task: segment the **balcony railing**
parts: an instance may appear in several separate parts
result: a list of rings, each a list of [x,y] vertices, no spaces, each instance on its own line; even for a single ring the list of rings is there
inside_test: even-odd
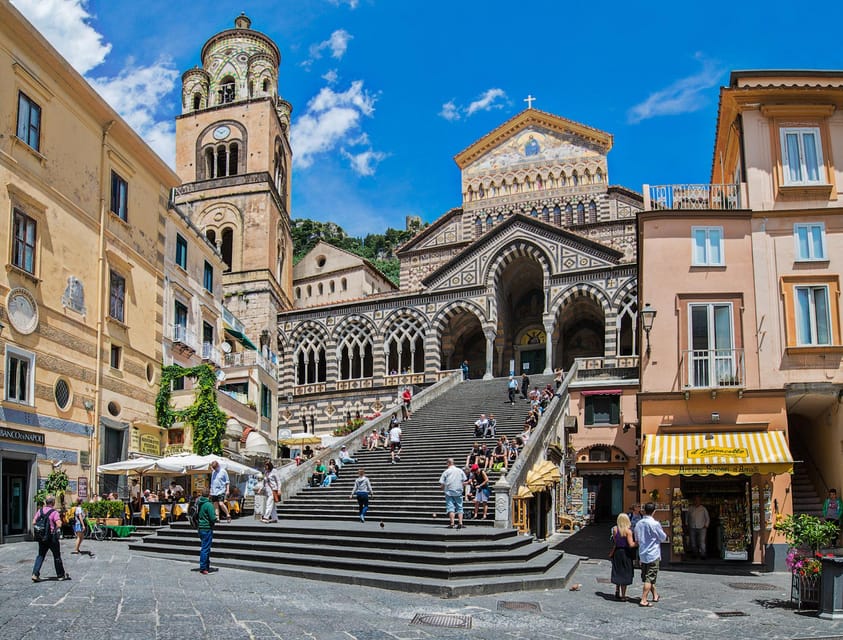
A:
[[[272,377],[277,379],[278,359],[277,355],[271,352],[267,357],[259,351],[249,350],[225,354],[224,363],[224,367],[238,367],[259,366],[272,375]]]
[[[687,350],[683,352],[682,368],[683,388],[713,389],[722,388],[743,388],[745,383],[744,349],[715,349],[713,350]]]
[[[740,209],[744,200],[742,196],[742,184],[689,184],[667,185],[645,185],[643,189],[645,200],[645,210],[729,210]]]
[[[186,346],[195,351],[196,349],[196,340],[195,336],[185,325],[176,324],[171,326],[171,331],[170,335],[173,342],[175,343],[179,343]]]
[[[639,356],[634,355],[627,356],[593,357],[576,358],[577,368],[573,382],[600,380],[634,380],[639,378]]]
[[[210,362],[216,364],[221,364],[220,350],[215,347],[213,343],[204,342],[202,345],[202,359]]]

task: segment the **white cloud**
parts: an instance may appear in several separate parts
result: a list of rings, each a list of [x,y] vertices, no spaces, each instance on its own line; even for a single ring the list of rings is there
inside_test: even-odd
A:
[[[339,149],[342,156],[348,159],[353,170],[361,175],[372,175],[378,163],[388,156],[383,153],[372,150],[368,136],[361,128],[363,117],[373,117],[376,97],[365,91],[362,80],[353,82],[345,92],[337,92],[329,87],[324,87],[308,102],[305,113],[294,122],[292,136],[295,164],[302,169],[312,166],[318,156]],[[368,147],[363,149],[348,149],[352,147]]]
[[[163,58],[148,66],[136,65],[132,59],[127,60],[125,67],[114,77],[85,78],[99,93],[160,156],[172,166],[174,162],[175,144],[175,130],[173,121],[169,114],[158,120],[158,106],[174,88],[179,75],[171,60]],[[83,76],[102,63],[111,50],[111,46],[89,23],[92,16],[87,10],[87,0],[14,0],[15,5],[68,61]]]
[[[160,120],[156,119],[157,106],[174,87],[179,74],[171,60],[163,58],[148,66],[136,66],[132,60],[127,61],[127,66],[115,77],[90,78],[89,82],[100,94],[152,148],[172,166],[174,159],[174,145],[175,127],[171,118]]]
[[[102,63],[111,49],[111,45],[103,42],[103,36],[88,23],[92,16],[87,10],[87,0],[11,0],[21,12],[70,63],[79,73],[83,74]]]
[[[333,84],[337,82],[338,78],[338,73],[336,69],[331,69],[321,76],[328,84]]]
[[[338,29],[333,32],[328,39],[316,44],[312,44],[309,48],[309,58],[301,64],[309,70],[315,60],[322,58],[324,52],[329,49],[331,58],[339,60],[344,56],[347,50],[349,42],[354,37],[343,29]]]
[[[359,0],[328,0],[329,3],[333,5],[338,7],[343,4],[347,4],[352,10],[357,8],[359,4]]]
[[[678,80],[667,87],[653,93],[645,100],[629,109],[628,114],[628,121],[634,124],[650,118],[667,115],[674,115],[696,111],[704,107],[707,102],[705,92],[718,84],[723,72],[721,67],[697,54],[695,58],[703,64],[702,70],[695,74]]]
[[[370,149],[355,154],[349,152],[345,149],[341,149],[342,156],[348,159],[354,172],[362,176],[369,176],[374,175],[377,165],[387,157],[387,153],[375,151]]]
[[[453,99],[444,103],[438,115],[443,118],[449,121],[454,121],[459,120],[464,117],[469,117],[480,111],[491,111],[497,109],[502,109],[508,102],[505,91],[499,88],[490,88],[483,93],[466,107],[458,105]]]

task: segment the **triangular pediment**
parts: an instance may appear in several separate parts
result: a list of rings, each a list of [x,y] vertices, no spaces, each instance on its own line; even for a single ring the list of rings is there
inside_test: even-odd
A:
[[[463,242],[462,221],[462,209],[456,208],[450,210],[395,250],[397,256],[410,251],[438,248],[442,246]]]
[[[535,109],[526,109],[489,133],[455,156],[455,161],[463,172],[490,169],[495,165],[515,165],[536,162],[544,163],[576,157],[605,156],[612,147],[612,135],[591,127]]]
[[[623,254],[617,251],[557,227],[546,224],[528,216],[516,215],[475,241],[424,280],[423,285],[430,291],[444,290],[485,285],[491,263],[507,252],[526,252],[540,257],[547,265],[551,276],[618,267]]]

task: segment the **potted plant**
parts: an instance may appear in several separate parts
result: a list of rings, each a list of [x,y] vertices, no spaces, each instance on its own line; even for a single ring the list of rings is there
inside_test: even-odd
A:
[[[839,527],[833,522],[827,522],[821,518],[805,514],[788,515],[775,525],[776,531],[782,533],[790,546],[785,562],[792,575],[791,599],[796,601],[797,607],[801,609],[803,603],[819,603],[822,568],[821,557],[821,549],[831,544],[838,537]]]

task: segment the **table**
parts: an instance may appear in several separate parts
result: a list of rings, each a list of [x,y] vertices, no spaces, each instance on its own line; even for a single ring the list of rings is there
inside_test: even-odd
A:
[[[104,525],[112,534],[119,538],[125,538],[132,534],[136,529],[136,527],[131,525]]]

